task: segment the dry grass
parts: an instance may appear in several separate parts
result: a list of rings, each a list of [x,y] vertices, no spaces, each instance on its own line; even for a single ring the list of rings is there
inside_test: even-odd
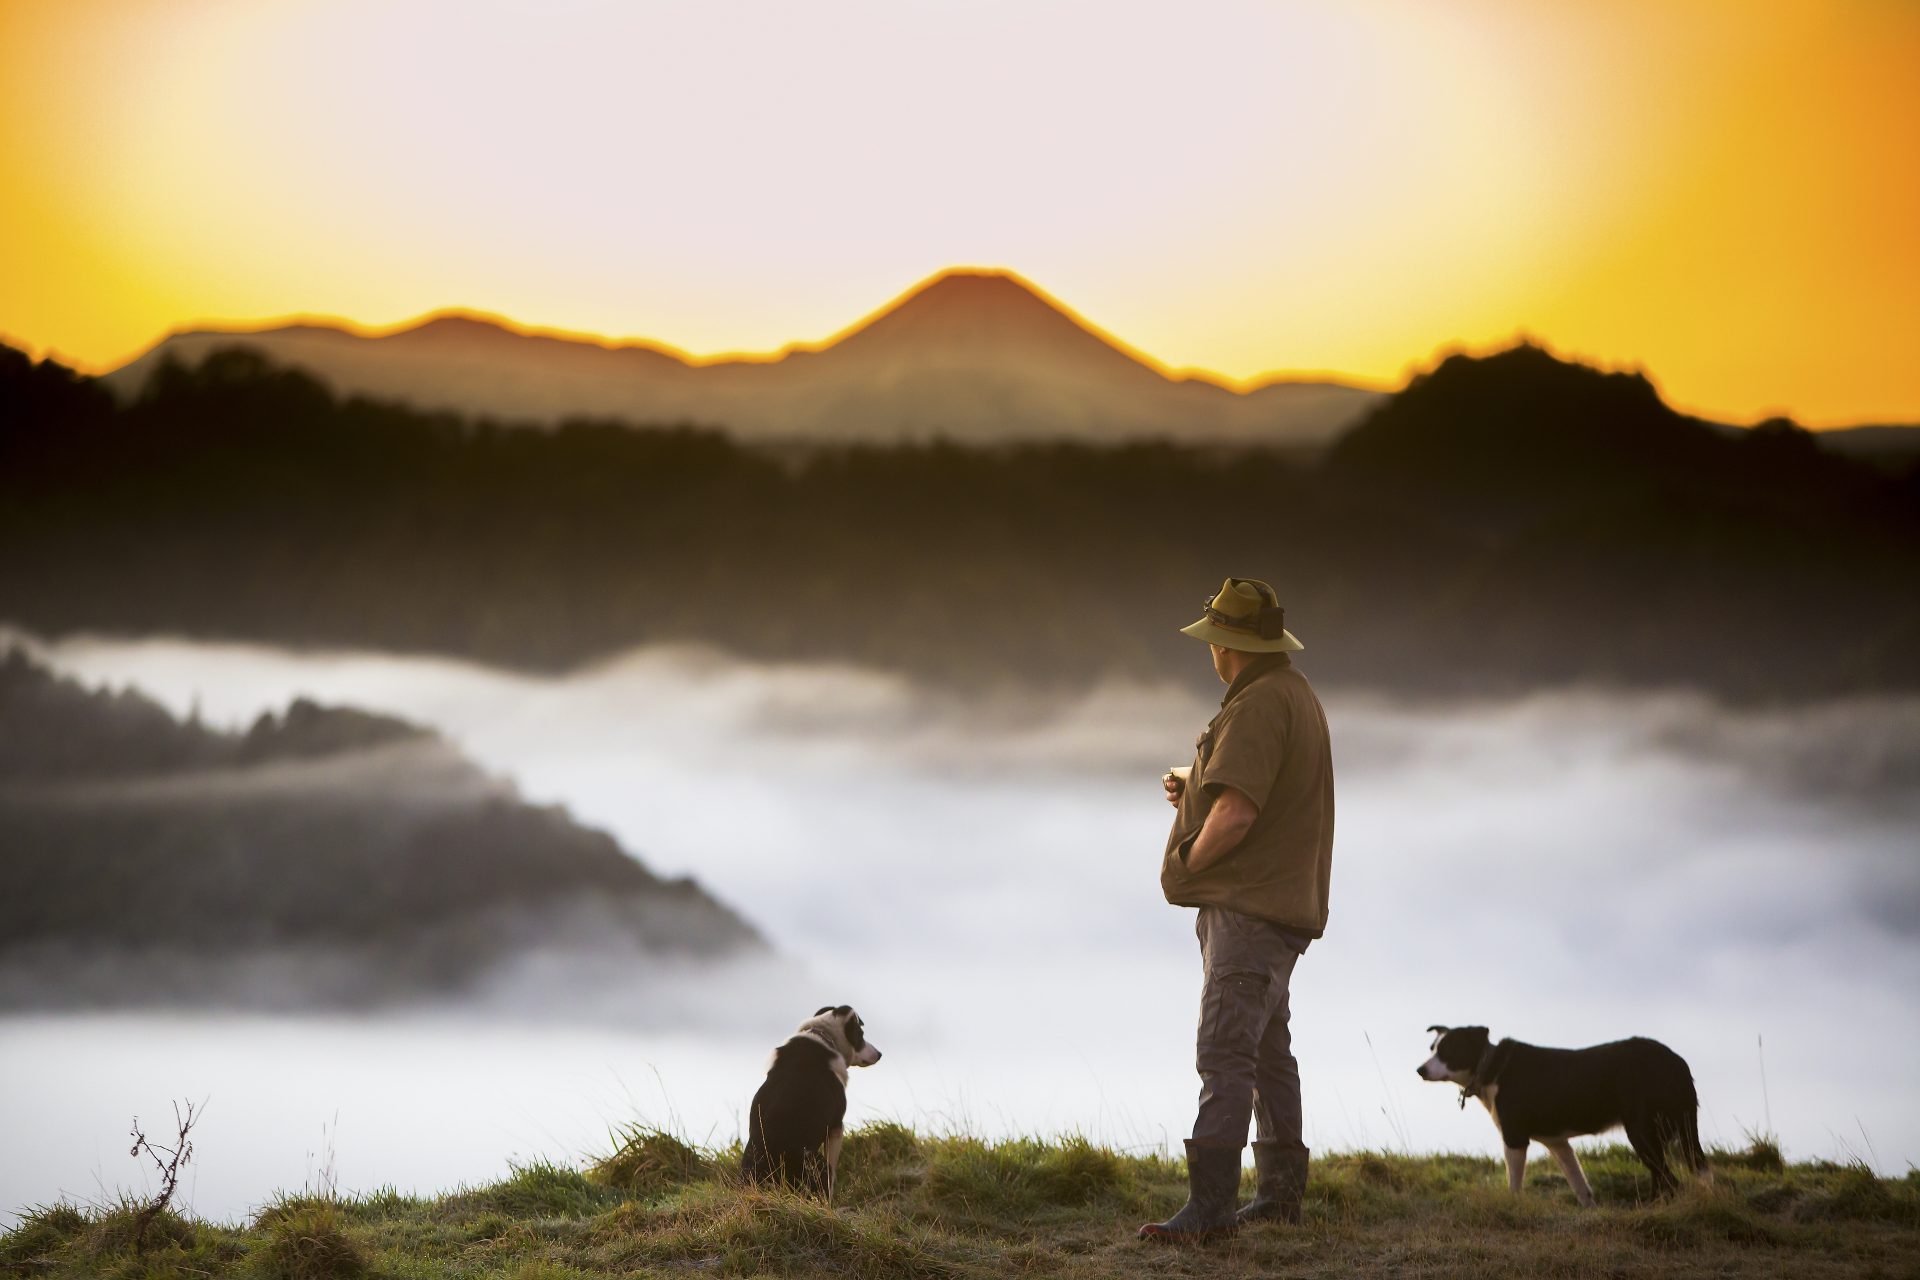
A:
[[[1536,1165],[1523,1196],[1510,1196],[1494,1160],[1353,1153],[1317,1159],[1300,1228],[1261,1227],[1209,1249],[1182,1250],[1135,1241],[1137,1223],[1175,1209],[1185,1195],[1179,1162],[1121,1155],[1080,1139],[987,1141],[961,1136],[925,1137],[891,1124],[849,1135],[836,1207],[738,1184],[736,1150],[702,1151],[655,1129],[615,1133],[612,1153],[585,1169],[542,1163],[515,1168],[503,1181],[426,1200],[396,1195],[281,1198],[246,1225],[223,1226],[167,1217],[142,1254],[128,1240],[128,1207],[34,1209],[0,1243],[0,1275],[168,1280],[219,1275],[300,1280],[467,1277],[556,1280],[603,1276],[762,1275],[943,1280],[948,1277],[1293,1276],[1799,1277],[1868,1276],[1920,1280],[1920,1175],[1884,1180],[1857,1166],[1785,1163],[1770,1149],[1716,1155],[1716,1180],[1656,1201],[1644,1171],[1621,1147],[1584,1157],[1602,1207],[1580,1211],[1559,1175]]]

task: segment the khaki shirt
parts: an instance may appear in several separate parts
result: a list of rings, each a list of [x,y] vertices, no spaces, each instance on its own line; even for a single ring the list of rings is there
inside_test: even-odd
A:
[[[1334,817],[1333,769],[1325,713],[1307,681],[1284,653],[1259,657],[1231,683],[1216,715],[1198,741],[1191,774],[1181,795],[1163,859],[1161,881],[1168,902],[1183,906],[1219,906],[1270,921],[1315,939],[1323,934],[1327,918]],[[1257,816],[1240,843],[1200,873],[1186,870],[1186,846],[1197,836],[1218,793],[1228,785],[1245,794],[1257,807]]]

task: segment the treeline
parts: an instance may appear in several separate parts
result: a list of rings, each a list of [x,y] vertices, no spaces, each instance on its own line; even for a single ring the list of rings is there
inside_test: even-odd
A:
[[[196,716],[183,722],[138,690],[85,689],[73,680],[58,678],[17,646],[0,653],[0,784],[154,776],[199,770],[239,768],[365,750],[428,735],[425,729],[393,717],[346,707],[323,707],[305,698],[296,699],[283,714],[262,713],[243,735],[211,728]]]
[[[525,668],[560,670],[640,643],[697,640],[754,658],[847,660],[951,682],[1083,683],[1108,673],[1209,676],[1191,641],[1175,633],[1229,572],[1275,581],[1315,679],[1401,691],[1492,692],[1584,681],[1619,686],[1692,685],[1747,700],[1919,687],[1920,603],[1910,581],[1920,538],[1920,482],[1913,467],[1872,467],[1829,454],[1790,423],[1732,436],[1670,411],[1638,375],[1602,374],[1525,345],[1487,358],[1451,357],[1384,405],[1322,459],[1164,444],[830,447],[774,455],[712,431],[577,420],[548,431],[335,396],[313,379],[238,348],[158,371],[140,401],[120,407],[92,380],[0,350],[0,618],[50,633],[92,628],[433,651]]]

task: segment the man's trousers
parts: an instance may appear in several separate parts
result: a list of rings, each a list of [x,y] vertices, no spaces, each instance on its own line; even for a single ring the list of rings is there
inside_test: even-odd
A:
[[[1302,1111],[1298,1065],[1290,1049],[1288,988],[1298,953],[1276,925],[1222,907],[1200,907],[1195,929],[1200,942],[1205,973],[1197,1040],[1197,1067],[1202,1083],[1193,1140],[1211,1146],[1244,1147],[1251,1119],[1258,1119],[1257,1138],[1302,1147]]]

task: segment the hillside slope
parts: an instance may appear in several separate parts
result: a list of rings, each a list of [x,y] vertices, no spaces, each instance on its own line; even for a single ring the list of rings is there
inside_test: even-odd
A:
[[[122,1005],[360,1007],[473,993],[523,956],[559,952],[642,977],[662,963],[700,963],[764,949],[755,931],[691,880],[660,880],[603,833],[578,825],[562,810],[528,805],[434,734],[391,718],[297,701],[281,716],[263,716],[244,734],[179,721],[136,692],[83,689],[13,651],[0,656],[0,877],[0,1009]]]

